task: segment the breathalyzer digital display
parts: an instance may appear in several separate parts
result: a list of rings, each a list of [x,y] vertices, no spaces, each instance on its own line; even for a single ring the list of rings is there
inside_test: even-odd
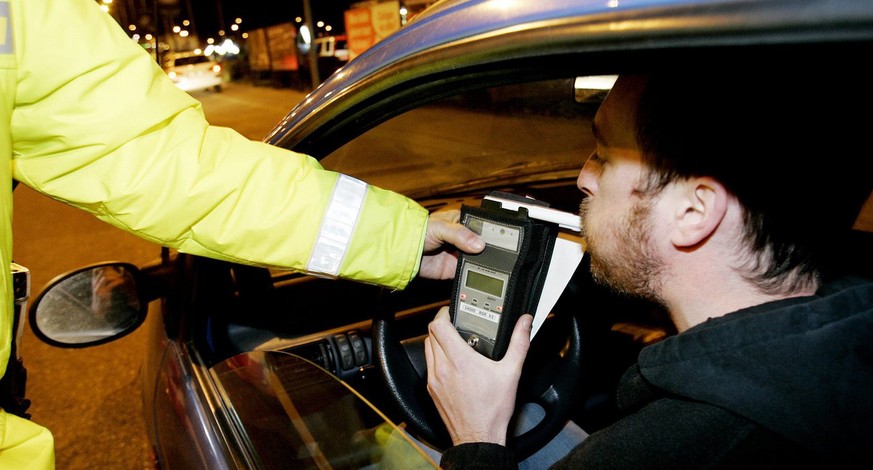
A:
[[[505,284],[505,280],[499,277],[477,272],[471,269],[466,272],[466,278],[464,284],[469,289],[501,298],[503,297],[503,291]]]

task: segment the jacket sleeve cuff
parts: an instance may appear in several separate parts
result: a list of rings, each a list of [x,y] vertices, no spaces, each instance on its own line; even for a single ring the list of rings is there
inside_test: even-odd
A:
[[[420,237],[418,253],[420,253],[415,262],[410,279],[416,277],[420,271],[421,265],[422,260],[424,255],[424,246],[427,235],[428,224],[429,220],[429,214],[428,214]]]
[[[510,449],[502,445],[490,443],[465,443],[450,448],[443,453],[440,463],[440,467],[445,470],[460,469],[485,470],[508,469],[518,469],[514,455]]]

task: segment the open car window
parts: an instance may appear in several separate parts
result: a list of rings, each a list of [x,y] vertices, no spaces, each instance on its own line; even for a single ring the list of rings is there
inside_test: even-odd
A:
[[[592,94],[578,101],[574,77],[560,79],[505,85],[467,91],[413,109],[387,121],[345,144],[322,160],[325,167],[357,177],[371,184],[405,194],[416,199],[437,194],[449,194],[465,190],[491,187],[496,181],[519,183],[574,178],[594,147],[590,131],[592,118],[602,97]]]

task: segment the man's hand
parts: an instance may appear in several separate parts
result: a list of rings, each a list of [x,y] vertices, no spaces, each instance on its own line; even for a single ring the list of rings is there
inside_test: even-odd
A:
[[[505,445],[508,425],[513,413],[520,374],[530,343],[532,316],[523,314],[515,326],[508,350],[502,360],[496,362],[478,353],[465,342],[450,321],[448,307],[443,307],[429,326],[429,337],[424,341],[428,375],[427,389],[433,399],[455,445],[473,442],[485,442]]]
[[[429,217],[421,264],[419,272],[419,276],[432,279],[450,279],[454,277],[457,265],[457,256],[446,249],[444,245],[450,244],[467,253],[478,253],[484,249],[485,243],[478,235],[459,223],[460,215],[460,210],[448,210],[432,213]]]

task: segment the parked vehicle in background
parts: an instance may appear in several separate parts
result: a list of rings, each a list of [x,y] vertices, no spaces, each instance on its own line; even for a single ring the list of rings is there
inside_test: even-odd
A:
[[[191,52],[177,52],[166,54],[163,63],[164,70],[176,85],[183,90],[189,92],[207,90],[221,91],[223,80],[223,70],[222,65],[208,56],[193,51]]]
[[[873,3],[856,1],[624,0],[620,2],[451,0],[440,2],[345,65],[288,114],[265,139],[269,143],[314,155],[324,166],[411,197],[430,210],[478,204],[484,194],[496,190],[528,195],[565,211],[577,211],[582,195],[575,186],[579,169],[595,147],[590,120],[615,74],[726,61],[754,73],[760,60],[795,60],[818,68],[822,57],[854,57],[833,73],[856,73],[873,50]],[[145,418],[161,468],[391,468],[418,468],[434,464],[404,437],[407,432],[438,449],[447,447],[447,434],[425,389],[423,341],[427,324],[450,299],[452,282],[415,279],[405,291],[389,292],[374,286],[218,261],[164,250],[162,260],[143,268],[117,263],[88,267],[55,280],[34,302],[28,319],[40,338],[59,347],[84,347],[124,336],[145,320],[150,338],[142,375]],[[585,259],[530,346],[519,393],[520,405],[539,405],[546,415],[542,423],[510,442],[520,456],[535,451],[570,418],[590,433],[609,424],[617,417],[613,394],[616,382],[643,346],[674,333],[663,312],[652,305],[614,296],[592,281]],[[111,265],[139,292],[140,304],[132,305],[127,296],[110,296],[103,315],[69,327],[55,315],[94,315],[91,278]],[[873,271],[873,226],[859,227],[854,270]],[[754,166],[738,155],[738,164],[755,172]],[[798,205],[816,194],[797,194]],[[80,311],[52,308],[75,304]]]

